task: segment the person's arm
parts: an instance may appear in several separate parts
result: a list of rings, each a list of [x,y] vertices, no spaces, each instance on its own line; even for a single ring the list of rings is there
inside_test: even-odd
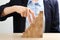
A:
[[[9,3],[11,2],[7,3],[3,5],[0,6],[0,21],[6,20],[5,19],[9,16],[2,16],[3,13],[4,15],[4,12],[3,12],[5,8],[10,6],[11,4]]]
[[[27,8],[27,7],[14,5],[14,6],[7,7],[3,8],[3,9],[0,16],[0,20],[3,20],[7,18],[5,16],[10,14],[14,12],[20,13],[19,14],[23,17],[28,17],[29,22],[30,22],[31,24],[32,20],[30,16],[31,13],[33,20],[35,19],[34,13],[31,9]],[[4,18],[3,19],[3,17],[4,17]]]
[[[14,12],[15,12],[15,8],[12,6],[10,7],[8,7],[4,8],[3,12],[2,12],[1,16],[5,16],[10,14]]]

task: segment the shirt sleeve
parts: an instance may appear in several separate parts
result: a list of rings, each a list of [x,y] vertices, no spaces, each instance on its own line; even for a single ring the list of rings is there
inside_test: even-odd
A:
[[[11,6],[11,5],[10,1],[9,3],[7,3],[3,5],[0,6],[0,21],[2,21],[6,20],[8,16],[1,16],[3,12],[4,8]]]

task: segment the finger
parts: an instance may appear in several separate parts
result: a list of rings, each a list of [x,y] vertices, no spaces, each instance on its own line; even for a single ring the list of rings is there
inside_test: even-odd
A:
[[[20,12],[21,12],[21,16],[24,17],[25,11],[23,8]]]
[[[22,8],[22,16],[25,17],[27,16],[27,8],[25,6],[23,10]]]
[[[26,17],[27,17],[27,10],[26,8],[23,16]]]
[[[27,16],[30,24],[32,21],[30,15],[29,9],[27,9]]]
[[[32,17],[34,21],[35,17],[34,13],[30,8],[29,11],[32,16]]]
[[[24,13],[21,13],[21,16],[24,17]]]

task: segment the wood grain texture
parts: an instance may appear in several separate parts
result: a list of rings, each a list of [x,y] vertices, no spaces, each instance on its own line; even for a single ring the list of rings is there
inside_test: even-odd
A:
[[[33,22],[34,23],[31,23],[28,29],[23,33],[22,37],[25,38],[42,38],[43,34],[43,11],[39,11],[41,12],[39,14]]]

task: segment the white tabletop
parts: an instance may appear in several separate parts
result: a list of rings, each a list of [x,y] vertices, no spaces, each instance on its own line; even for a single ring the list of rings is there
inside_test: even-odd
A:
[[[9,33],[11,34],[7,33],[9,34],[0,34],[0,40],[59,40],[60,38],[60,34],[58,33],[43,33],[43,38],[21,38],[22,33],[11,33],[13,34]]]

